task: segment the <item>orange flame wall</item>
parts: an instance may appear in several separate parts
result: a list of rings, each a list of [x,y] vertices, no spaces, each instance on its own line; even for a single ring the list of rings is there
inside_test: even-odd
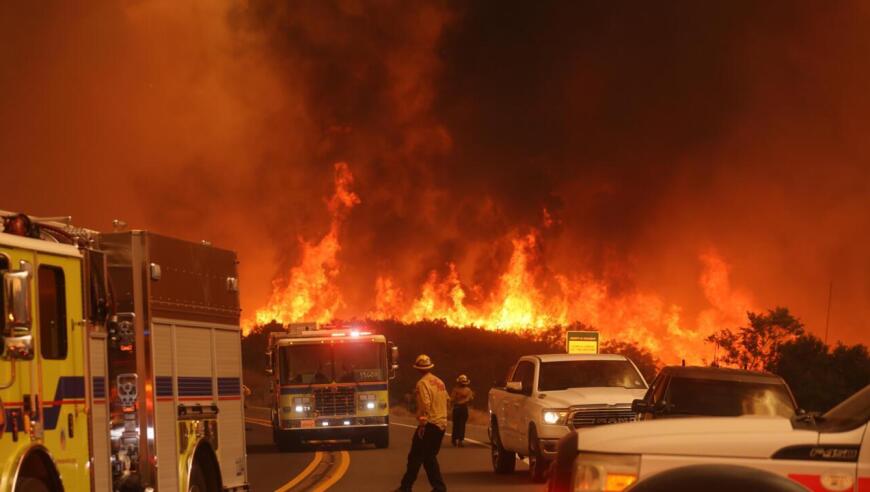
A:
[[[6,175],[0,207],[48,217],[72,215],[76,224],[106,231],[116,217],[141,228],[238,251],[243,314],[248,326],[267,319],[394,318],[405,320],[433,317],[505,330],[579,321],[600,328],[608,336],[638,340],[667,357],[709,358],[712,349],[699,341],[715,328],[740,326],[746,310],[786,306],[822,337],[829,318],[831,342],[870,343],[870,119],[870,10],[865,2],[754,2],[712,1],[663,2],[649,9],[626,2],[481,2],[381,0],[240,0],[220,3],[213,0],[95,0],[86,2],[0,2],[0,98],[0,160]]]
[[[607,284],[591,275],[570,275],[543,269],[541,234],[537,228],[510,238],[512,249],[492,290],[464,283],[454,262],[447,263],[444,274],[433,268],[422,283],[406,294],[388,271],[378,275],[373,286],[372,308],[367,314],[368,319],[396,319],[407,322],[440,319],[455,327],[475,326],[493,330],[532,331],[579,322],[602,331],[605,337],[635,342],[649,349],[666,361],[685,360],[696,363],[711,360],[711,349],[703,340],[716,329],[739,326],[753,306],[749,295],[730,286],[728,263],[713,250],[704,251],[697,258],[703,267],[698,286],[710,305],[688,320],[680,306],[669,302],[654,292],[611,293]],[[277,281],[267,305],[256,311],[254,320],[248,320],[247,327],[272,322],[288,323],[311,320],[325,322],[342,315],[361,313],[345,306],[337,278],[341,270],[338,255],[341,249],[338,237],[348,213],[360,200],[351,189],[353,177],[346,162],[335,164],[335,192],[327,203],[332,217],[330,229],[315,245],[300,238],[301,252],[300,264],[291,268],[286,278]],[[545,212],[544,228],[551,226],[552,218]]]

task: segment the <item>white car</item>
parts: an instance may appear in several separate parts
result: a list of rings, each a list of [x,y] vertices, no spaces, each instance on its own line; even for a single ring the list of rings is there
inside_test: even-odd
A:
[[[521,357],[509,374],[505,387],[492,389],[489,394],[490,426],[493,468],[496,473],[509,473],[514,470],[517,456],[528,457],[531,477],[535,481],[544,481],[551,460],[556,456],[557,440],[574,429],[635,420],[636,415],[631,409],[632,400],[643,397],[647,388],[646,382],[634,364],[622,355],[586,355],[548,354]]]
[[[710,464],[734,465],[758,469],[786,477],[813,491],[870,491],[870,433],[867,429],[870,416],[870,385],[820,417],[796,416],[792,418],[747,416],[737,417],[669,419],[647,421],[580,430],[576,434],[573,465],[567,470],[559,465],[569,462],[565,455],[569,440],[564,440],[551,482],[550,490],[593,491],[621,491],[662,471],[693,465]]]

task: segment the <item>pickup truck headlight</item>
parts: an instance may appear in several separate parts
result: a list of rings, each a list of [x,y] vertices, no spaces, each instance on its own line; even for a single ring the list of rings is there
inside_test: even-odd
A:
[[[573,475],[573,491],[578,492],[596,491],[598,492],[623,491],[638,480],[640,465],[640,455],[586,453],[580,452],[575,461],[575,469]]]
[[[543,411],[543,421],[545,424],[556,425],[565,425],[569,413],[567,410],[555,409],[548,409]]]

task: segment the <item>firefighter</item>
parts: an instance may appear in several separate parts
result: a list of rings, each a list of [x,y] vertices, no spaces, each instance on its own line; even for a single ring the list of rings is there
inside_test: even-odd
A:
[[[452,415],[453,419],[452,442],[453,446],[464,447],[465,429],[469,414],[468,405],[474,398],[474,392],[469,388],[470,380],[465,374],[461,374],[456,381],[457,385],[452,389],[450,399],[453,405],[453,411]]]
[[[448,396],[445,384],[437,377],[430,372],[435,367],[428,355],[422,354],[417,357],[413,366],[422,375],[415,388],[416,397],[418,426],[413,436],[410,451],[408,455],[406,472],[396,492],[411,492],[413,484],[417,477],[421,464],[424,468],[430,484],[434,492],[443,492],[447,489],[442,477],[437,457],[447,425],[447,404]]]

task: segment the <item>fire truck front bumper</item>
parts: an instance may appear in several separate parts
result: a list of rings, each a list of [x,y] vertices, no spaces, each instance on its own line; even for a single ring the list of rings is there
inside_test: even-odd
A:
[[[363,438],[387,430],[389,425],[389,417],[383,416],[381,417],[319,417],[315,419],[285,420],[281,422],[281,430],[292,434],[302,440],[323,440]]]

